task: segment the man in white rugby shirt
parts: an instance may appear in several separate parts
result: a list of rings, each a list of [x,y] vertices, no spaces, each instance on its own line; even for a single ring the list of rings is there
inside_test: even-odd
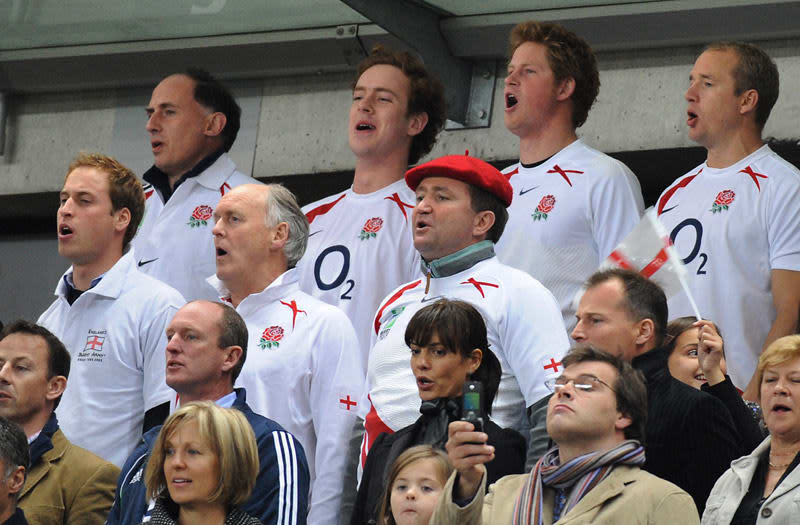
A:
[[[308,223],[293,194],[281,185],[242,185],[223,195],[214,213],[215,225],[213,229],[217,271],[209,280],[216,288],[222,300],[232,305],[245,321],[249,333],[248,358],[236,383],[248,391],[248,402],[254,411],[277,422],[299,439],[305,450],[311,474],[311,495],[308,521],[315,524],[337,523],[344,479],[346,441],[353,426],[362,392],[364,373],[356,348],[358,343],[351,323],[341,310],[318,300],[299,289],[295,266],[305,249],[308,232]]]
[[[353,88],[348,127],[349,145],[356,159],[353,183],[349,189],[303,207],[310,225],[310,233],[306,253],[298,264],[299,283],[302,290],[325,302],[339,307],[349,316],[359,339],[359,352],[364,368],[367,363],[371,322],[381,299],[395,287],[413,278],[418,270],[419,258],[411,240],[411,213],[414,207],[414,195],[402,179],[406,170],[431,150],[445,121],[445,105],[442,85],[417,58],[406,52],[394,52],[379,46],[360,63]]]
[[[585,121],[598,93],[600,84],[595,57],[587,42],[556,23],[528,21],[519,24],[512,31],[510,39],[511,56],[504,87],[504,117],[506,128],[520,139],[520,161],[504,170],[513,188],[514,196],[505,233],[497,245],[497,254],[502,262],[527,272],[548,288],[557,298],[567,329],[574,327],[575,299],[584,281],[638,222],[643,209],[643,201],[638,180],[624,164],[592,148],[576,135],[576,131]]]
[[[146,205],[144,218],[133,244],[135,248],[138,269],[174,287],[189,301],[197,299],[216,299],[215,290],[205,281],[214,271],[214,249],[210,231],[213,226],[212,213],[222,195],[237,185],[258,182],[239,171],[228,153],[235,141],[240,127],[241,110],[230,91],[207,72],[199,69],[189,69],[184,72],[167,76],[154,88],[146,111],[148,116],[146,128],[150,141],[154,165],[144,174]]]
[[[405,180],[417,195],[413,218],[414,245],[423,260],[415,280],[399,287],[383,300],[374,319],[367,382],[368,400],[363,402],[361,413],[365,420],[365,435],[362,447],[362,462],[366,459],[369,447],[381,432],[393,432],[412,424],[419,416],[420,402],[417,385],[409,364],[410,352],[404,341],[405,328],[414,313],[436,298],[443,297],[464,300],[476,307],[486,322],[490,346],[502,364],[501,382],[493,405],[492,418],[498,425],[515,429],[526,435],[530,432],[528,458],[530,465],[548,448],[545,421],[548,391],[544,381],[561,370],[560,358],[570,347],[555,297],[530,275],[500,263],[494,252],[494,244],[501,237],[506,220],[506,207],[511,203],[512,190],[505,176],[492,166],[474,157],[451,155],[428,162],[410,170]]]
[[[764,51],[750,44],[731,42],[713,43],[698,57],[690,74],[686,93],[688,134],[691,139],[707,149],[707,160],[677,180],[661,194],[657,206],[657,211],[688,271],[688,284],[702,316],[715,322],[725,336],[728,371],[735,385],[745,389],[744,398],[756,401],[758,388],[753,379],[758,358],[763,348],[779,337],[797,332],[800,315],[800,208],[796,199],[800,192],[800,171],[774,153],[762,140],[763,128],[778,97],[779,77],[776,65]],[[674,317],[694,314],[685,292],[669,298],[669,312]]]

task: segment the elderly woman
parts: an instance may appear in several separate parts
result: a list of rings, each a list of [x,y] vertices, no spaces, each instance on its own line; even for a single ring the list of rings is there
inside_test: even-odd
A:
[[[184,405],[167,419],[158,435],[145,472],[145,483],[149,497],[156,501],[150,524],[155,525],[184,525],[201,523],[205,525],[258,525],[262,522],[238,509],[237,505],[247,500],[254,486],[259,466],[257,447],[253,430],[242,413],[236,410],[221,408],[210,402],[194,402]]]
[[[461,418],[463,387],[468,378],[483,383],[483,412],[488,416],[500,383],[501,366],[497,357],[489,350],[485,323],[479,312],[471,305],[463,301],[440,299],[415,313],[405,331],[405,341],[410,350],[410,364],[416,379],[421,401],[421,416],[415,423],[392,434],[382,434],[377,437],[368,454],[350,525],[360,525],[378,522],[380,499],[393,462],[403,451],[415,445],[426,444],[443,450],[448,438],[448,424]],[[511,429],[503,429],[486,417],[483,430],[488,436],[488,444],[496,448],[496,458],[486,465],[490,483],[506,475],[523,472],[526,456],[526,441],[520,434]]]
[[[800,523],[800,507],[797,503],[800,499],[800,419],[800,335],[784,336],[773,342],[760,356],[756,373],[757,381],[760,386],[759,397],[764,419],[771,434],[751,454],[733,461],[730,468],[716,483],[708,499],[701,524],[741,524],[772,523],[779,524]]]
[[[710,394],[723,402],[730,412],[740,436],[741,454],[749,454],[764,438],[766,433],[760,425],[761,415],[758,405],[743,400],[740,393],[727,375],[723,340],[715,324],[708,320],[697,321],[695,317],[681,317],[670,322],[667,327],[668,366],[670,374],[681,382]]]

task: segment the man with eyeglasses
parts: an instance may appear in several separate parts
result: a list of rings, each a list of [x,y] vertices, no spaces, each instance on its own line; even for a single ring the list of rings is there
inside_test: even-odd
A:
[[[486,471],[484,464],[494,458],[494,448],[486,444],[486,433],[474,432],[471,423],[458,421],[449,425],[448,455],[456,470],[450,477],[441,495],[431,524],[494,524],[551,524],[563,520],[572,523],[604,523],[697,524],[700,520],[689,495],[678,487],[641,469],[645,461],[645,450],[642,444],[647,416],[647,393],[641,373],[621,358],[590,347],[577,347],[562,360],[563,374],[547,383],[555,392],[548,402],[547,430],[556,445],[543,456],[529,474],[506,476],[490,487],[485,497]]]
[[[678,485],[692,496],[701,515],[714,482],[727,470],[731,460],[750,452],[741,436],[725,403],[716,397],[678,381],[669,374],[667,362],[669,351],[664,346],[668,312],[665,294],[658,285],[635,272],[613,269],[595,273],[588,280],[576,314],[577,322],[571,336],[576,342],[598,348],[630,362],[632,366],[643,373],[647,383],[648,417],[646,430],[647,460],[644,468],[651,473]]]

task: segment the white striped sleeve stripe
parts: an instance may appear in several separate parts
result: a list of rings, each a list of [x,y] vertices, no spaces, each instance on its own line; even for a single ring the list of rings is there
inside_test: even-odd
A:
[[[278,465],[280,480],[278,518],[278,525],[297,525],[297,459],[293,439],[285,432],[276,431],[272,433]]]

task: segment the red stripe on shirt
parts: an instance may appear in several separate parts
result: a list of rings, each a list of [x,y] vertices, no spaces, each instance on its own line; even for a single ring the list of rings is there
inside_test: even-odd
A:
[[[393,295],[389,299],[385,304],[383,304],[377,313],[374,323],[375,332],[378,333],[380,325],[380,320],[382,316],[384,311],[387,307],[398,299],[407,291],[414,288],[420,284],[422,281],[421,279],[404,286],[400,289]]]
[[[383,433],[393,434],[395,432],[390,428],[381,420],[370,400],[370,410],[367,415],[364,422],[365,428],[365,435],[362,442],[361,457],[361,463],[363,469],[365,465],[368,453],[378,436]]]
[[[665,207],[668,201],[678,189],[682,188],[686,186],[698,175],[702,172],[702,167],[697,173],[688,177],[684,179],[674,186],[667,191],[661,198],[658,205],[657,211],[657,215],[660,215]]]
[[[343,194],[336,200],[326,204],[321,205],[309,211],[306,215],[309,224],[311,224],[316,217],[324,214],[328,212],[339,202],[347,195]]]

